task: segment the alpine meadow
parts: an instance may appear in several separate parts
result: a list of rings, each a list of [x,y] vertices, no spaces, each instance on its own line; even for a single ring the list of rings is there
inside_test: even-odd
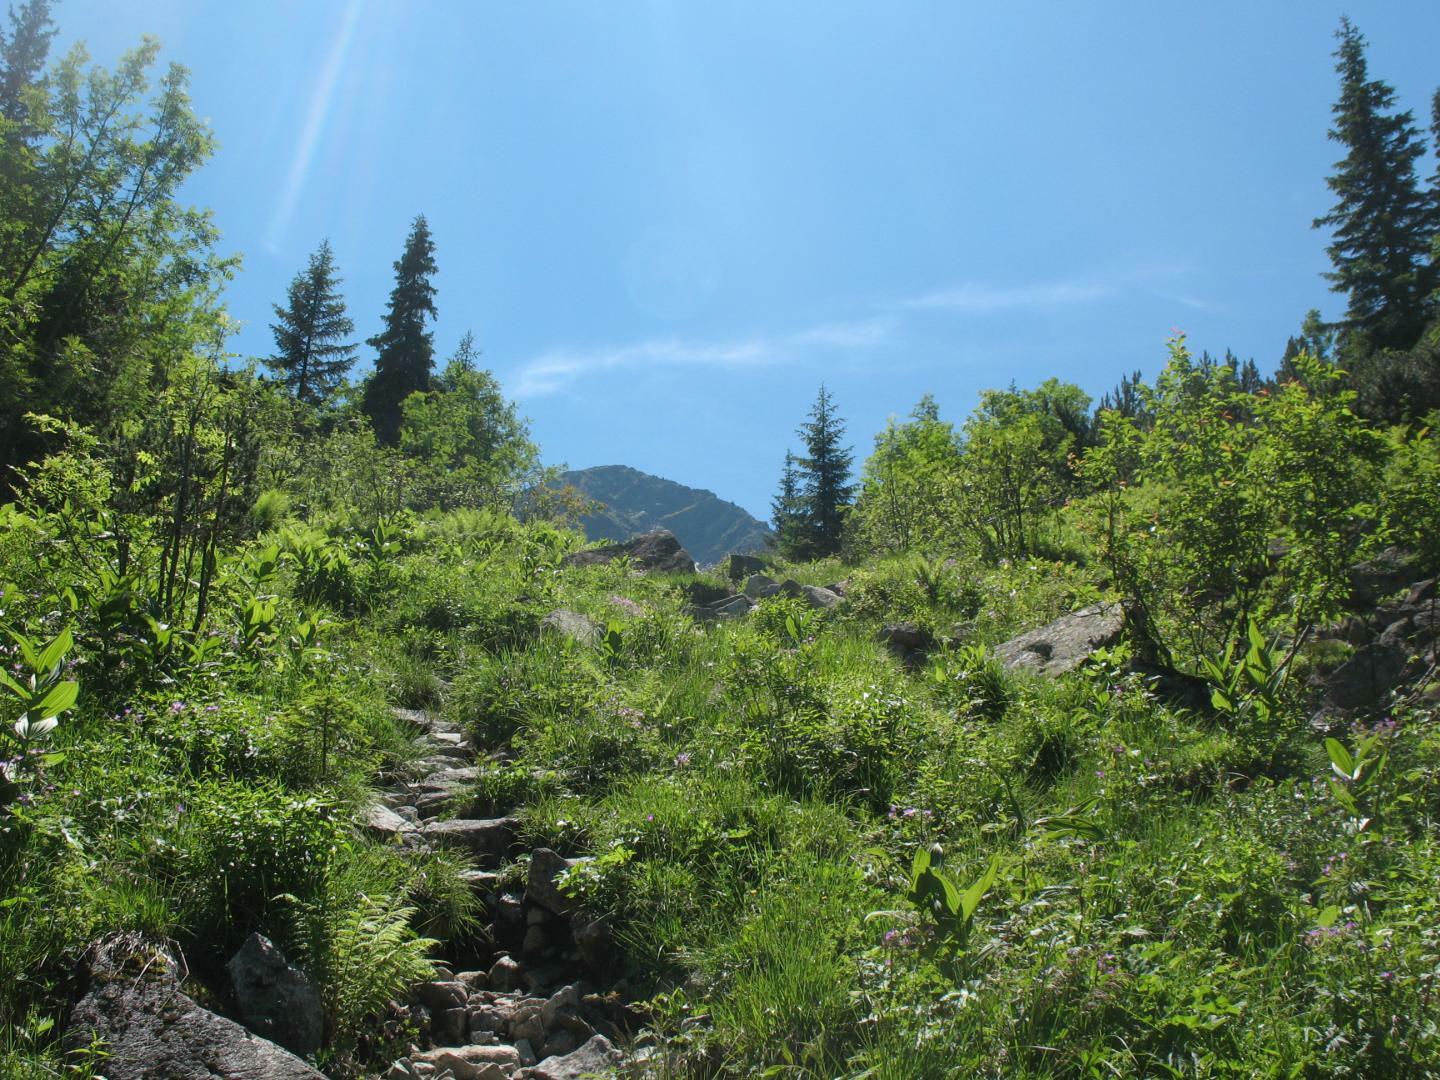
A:
[[[916,289],[917,274],[841,323],[813,306],[706,336],[705,309],[742,289],[711,269],[751,242],[743,219],[795,225],[755,260],[811,243],[832,260],[820,193],[779,213],[761,192],[819,148],[812,131],[769,128],[743,88],[719,106],[703,148],[657,166],[715,216],[714,235],[649,256],[639,242],[611,261],[647,322],[624,344],[609,300],[591,307],[570,278],[623,210],[600,193],[608,165],[576,156],[536,199],[557,217],[590,216],[557,240],[534,218],[554,335],[526,353],[489,343],[492,324],[546,321],[474,295],[533,272],[520,243],[488,253],[417,195],[439,173],[425,109],[411,110],[405,161],[348,159],[319,195],[239,183],[196,73],[168,60],[202,48],[207,4],[156,3],[167,46],[126,24],[134,48],[102,64],[62,28],[70,0],[14,0],[0,36],[0,1077],[346,1080],[1109,1078],[1440,1078],[1440,87],[1407,101],[1357,19],[1328,13],[1320,49],[1294,46],[1284,64],[1320,72],[1331,89],[1327,175],[1298,178],[1283,228],[1325,261],[1296,286],[1314,296],[1260,361],[1147,321],[1150,355],[1116,345],[1099,394],[1061,361],[1086,335],[1054,334],[1055,369],[1031,378],[996,359],[972,392],[905,353],[951,319],[1051,327],[1114,299],[1114,283]],[[690,108],[718,55],[695,43],[684,4],[549,12],[324,0],[339,44],[311,44],[306,74],[334,94],[305,106],[286,60],[234,91],[263,124],[311,132],[280,178],[329,162],[324,125],[387,95],[443,65],[393,47],[397,72],[346,60],[381,18],[490,19],[553,84],[467,103],[481,147],[563,111],[574,139],[611,138],[616,156],[664,145],[666,123],[563,88],[564,60],[529,17],[643,26],[641,55],[613,70],[617,95],[661,71]],[[778,53],[792,24],[807,51],[859,9],[802,5],[784,16],[742,3],[752,27],[727,78],[790,86]],[[269,297],[252,303],[241,258],[196,192],[225,192],[277,227],[268,241],[250,218]],[[898,216],[952,182],[918,174],[875,197],[876,217],[920,252],[942,228]],[[670,480],[611,463],[671,421],[704,444]],[[614,435],[571,473],[539,433],[583,405]],[[834,56],[888,63],[891,30],[918,51],[933,12],[905,3],[867,13],[886,33]],[[859,430],[860,367],[935,382]],[[450,179],[488,230],[505,215],[503,161]],[[1433,15],[1373,12],[1400,45],[1434,59]],[[709,479],[755,452],[764,472],[736,493]],[[601,385],[631,387],[629,410],[585,401]],[[1044,140],[1016,124],[988,134],[997,148]],[[354,209],[364,184],[383,189],[382,215]],[[1130,282],[1178,295],[1177,270]],[[1235,258],[1238,289],[1271,300]],[[1210,168],[1201,150],[1165,169]]]

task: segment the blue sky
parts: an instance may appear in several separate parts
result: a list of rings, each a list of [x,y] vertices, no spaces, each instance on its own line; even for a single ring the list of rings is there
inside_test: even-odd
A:
[[[270,352],[270,308],[322,238],[331,238],[360,340],[377,331],[410,218],[425,212],[437,243],[440,356],[472,329],[488,364],[527,417],[548,461],[579,467],[618,462],[714,491],[765,517],[784,455],[822,380],[831,388],[861,461],[884,424],[931,391],[946,418],[962,421],[984,388],[1062,377],[1099,396],[1129,370],[1157,371],[1172,327],[1186,331],[1194,348],[1254,357],[1267,372],[1311,306],[1333,315],[1342,306],[1323,281],[1325,236],[1308,226],[1332,202],[1323,180],[1341,151],[1325,137],[1334,92],[1333,33],[1344,10],[1368,37],[1371,68],[1427,126],[1440,10],[1433,0],[1283,3],[663,2],[484,3],[459,0],[59,0],[60,47],[80,37],[107,67],[148,32],[193,73],[192,98],[219,138],[220,152],[189,186],[189,198],[214,209],[226,252],[242,252],[245,266],[228,295],[240,355]]]

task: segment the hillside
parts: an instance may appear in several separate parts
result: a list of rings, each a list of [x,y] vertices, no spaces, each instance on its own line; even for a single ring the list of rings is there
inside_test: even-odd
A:
[[[766,525],[735,504],[719,498],[710,491],[690,487],[625,466],[615,465],[566,472],[560,479],[603,505],[604,509],[580,521],[589,540],[622,540],[658,528],[670,529],[701,566],[716,563],[732,552],[753,552],[765,549],[770,534]]]

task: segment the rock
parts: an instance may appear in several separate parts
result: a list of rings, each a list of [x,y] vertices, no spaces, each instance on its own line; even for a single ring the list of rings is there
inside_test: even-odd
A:
[[[434,1012],[465,1006],[468,1000],[468,990],[466,986],[458,981],[430,981],[421,983],[415,986],[413,992],[415,998]]]
[[[849,579],[846,580],[825,585],[824,588],[843,598],[848,597]]]
[[[557,883],[559,876],[564,872],[587,861],[586,859],[565,859],[549,848],[540,848],[532,852],[527,880],[526,897],[528,901],[562,917],[567,917],[576,910],[576,902],[561,891]]]
[[[585,615],[565,609],[556,609],[547,614],[541,621],[542,629],[557,633],[579,644],[586,646],[595,646],[604,635],[604,627],[597,621]]]
[[[544,951],[548,943],[548,937],[542,925],[530,925],[525,932],[521,948],[522,953],[528,956],[534,956]]]
[[[780,592],[781,588],[780,584],[763,574],[757,573],[750,577],[746,582],[743,593],[749,600],[756,601],[773,596]]]
[[[91,945],[83,971],[89,987],[74,1008],[63,1042],[67,1050],[83,1049],[99,1039],[105,1044],[104,1075],[111,1080],[212,1080],[219,1076],[253,1080],[325,1080],[324,1076],[285,1049],[198,1005],[180,989],[183,968],[169,950],[136,934],[111,935]]]
[[[548,1034],[540,1053],[542,1059],[569,1054],[579,1045],[575,1036],[570,1031],[562,1030]]]
[[[486,971],[461,971],[456,974],[456,980],[463,984],[469,993],[473,993],[488,988],[488,977]]]
[[[736,595],[700,609],[701,618],[712,619],[730,619],[742,617],[750,612],[754,606],[753,602],[744,595]]]
[[[481,897],[486,897],[494,893],[499,881],[499,874],[492,871],[486,871],[474,869],[466,869],[459,872],[458,879],[469,886],[472,892]]]
[[[573,937],[582,960],[592,967],[604,967],[614,959],[614,940],[612,927],[608,919],[602,918],[586,921],[577,921],[572,924]]]
[[[489,863],[490,869],[498,865],[514,840],[519,821],[511,816],[494,819],[455,819],[429,822],[424,827],[422,834],[425,840],[440,846],[464,849],[483,864]]]
[[[363,821],[367,829],[381,838],[392,838],[400,834],[413,831],[416,826],[396,811],[381,805],[375,805],[366,810]]]
[[[1379,701],[1400,679],[1407,665],[1408,654],[1405,650],[1393,644],[1376,643],[1359,649],[1325,680],[1325,697],[1329,703],[1344,709],[1359,708]]]
[[[1097,649],[1109,647],[1118,641],[1124,628],[1124,610],[1119,604],[1095,604],[1064,616],[1043,627],[1015,638],[997,647],[996,652],[1007,669],[1031,671],[1047,677],[1053,678],[1077,669]]]
[[[581,996],[577,986],[571,983],[558,991],[547,1000],[541,1010],[541,1021],[546,1032],[552,1035],[558,1031],[565,1031],[576,1037],[576,1046],[595,1034],[594,1030],[581,1015]],[[548,1049],[549,1054],[568,1052]]]
[[[533,1045],[541,1045],[546,1037],[540,1007],[532,1005],[517,1009],[510,1019],[508,1027],[510,1038],[515,1039],[526,1039]]]
[[[811,608],[820,609],[830,609],[842,602],[842,596],[826,588],[807,585],[801,587],[801,594]]]
[[[519,987],[521,978],[521,964],[510,956],[501,956],[496,960],[487,974],[490,989],[499,993],[511,992]]]
[[[512,1047],[500,1045],[473,1044],[440,1048],[413,1055],[411,1060],[417,1065],[431,1065],[438,1073],[448,1068],[458,1080],[501,1080],[523,1065],[521,1057]]]
[[[427,775],[417,783],[416,787],[425,790],[452,790],[458,786],[477,782],[480,778],[480,769],[476,766],[453,767],[447,764],[438,770]]]
[[[766,567],[764,561],[756,556],[736,553],[728,555],[727,576],[734,583],[745,579],[751,575],[762,574]]]
[[[321,997],[302,970],[289,964],[283,954],[265,937],[252,933],[228,963],[227,968],[238,1011],[249,1029],[298,1055],[310,1055],[319,1050],[323,1040],[324,1015]]]
[[[514,1044],[514,1048],[519,1056],[521,1066],[526,1067],[536,1065],[538,1058],[532,1045],[527,1039],[517,1039]]]
[[[696,569],[694,560],[669,530],[659,529],[623,542],[577,552],[568,555],[561,561],[564,566],[590,566],[607,564],[621,557],[627,558],[631,566],[643,572],[675,572],[694,573]]]
[[[876,632],[876,641],[886,645],[893,651],[901,654],[932,649],[936,643],[933,634],[927,629],[911,622],[887,623]]]
[[[1354,611],[1369,608],[1421,577],[1418,557],[1392,545],[1373,558],[1350,568],[1347,572],[1351,591],[1349,605]]]
[[[577,1080],[590,1075],[602,1076],[613,1073],[621,1060],[620,1052],[602,1035],[596,1035],[576,1050],[564,1056],[548,1058],[535,1066],[521,1071],[515,1076],[529,1080]]]
[[[709,607],[729,599],[734,595],[731,589],[727,586],[714,584],[702,578],[698,578],[685,584],[682,591],[689,603],[704,607]]]

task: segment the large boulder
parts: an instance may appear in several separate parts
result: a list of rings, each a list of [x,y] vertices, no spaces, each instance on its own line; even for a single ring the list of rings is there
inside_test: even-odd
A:
[[[694,560],[669,530],[659,529],[623,542],[572,553],[564,558],[563,566],[589,566],[606,564],[622,557],[627,558],[631,566],[643,572],[695,572],[696,566]]]
[[[528,870],[526,889],[526,900],[561,917],[568,917],[576,911],[578,906],[575,900],[560,889],[558,880],[562,874],[590,860],[586,859],[566,859],[547,847],[533,850]]]
[[[103,938],[90,946],[82,974],[88,987],[73,1011],[64,1041],[68,1049],[83,1049],[98,1040],[105,1045],[104,1074],[110,1080],[215,1080],[216,1076],[240,1080],[325,1080],[324,1076],[289,1051],[198,1005],[180,987],[184,968],[169,949],[134,933]]]
[[[1042,627],[1008,641],[997,647],[996,652],[1007,669],[1025,670],[1053,678],[1077,669],[1095,650],[1112,646],[1119,640],[1124,628],[1124,610],[1119,604],[1095,604],[1066,615]]]
[[[494,869],[498,867],[515,838],[519,823],[517,818],[507,817],[491,819],[458,819],[434,820],[427,823],[421,834],[425,841],[441,847],[460,849],[471,855],[481,869]]]
[[[249,1029],[299,1055],[310,1055],[319,1050],[323,1041],[324,1013],[321,996],[302,970],[288,963],[282,952],[260,934],[253,932],[227,965],[237,1009]]]

